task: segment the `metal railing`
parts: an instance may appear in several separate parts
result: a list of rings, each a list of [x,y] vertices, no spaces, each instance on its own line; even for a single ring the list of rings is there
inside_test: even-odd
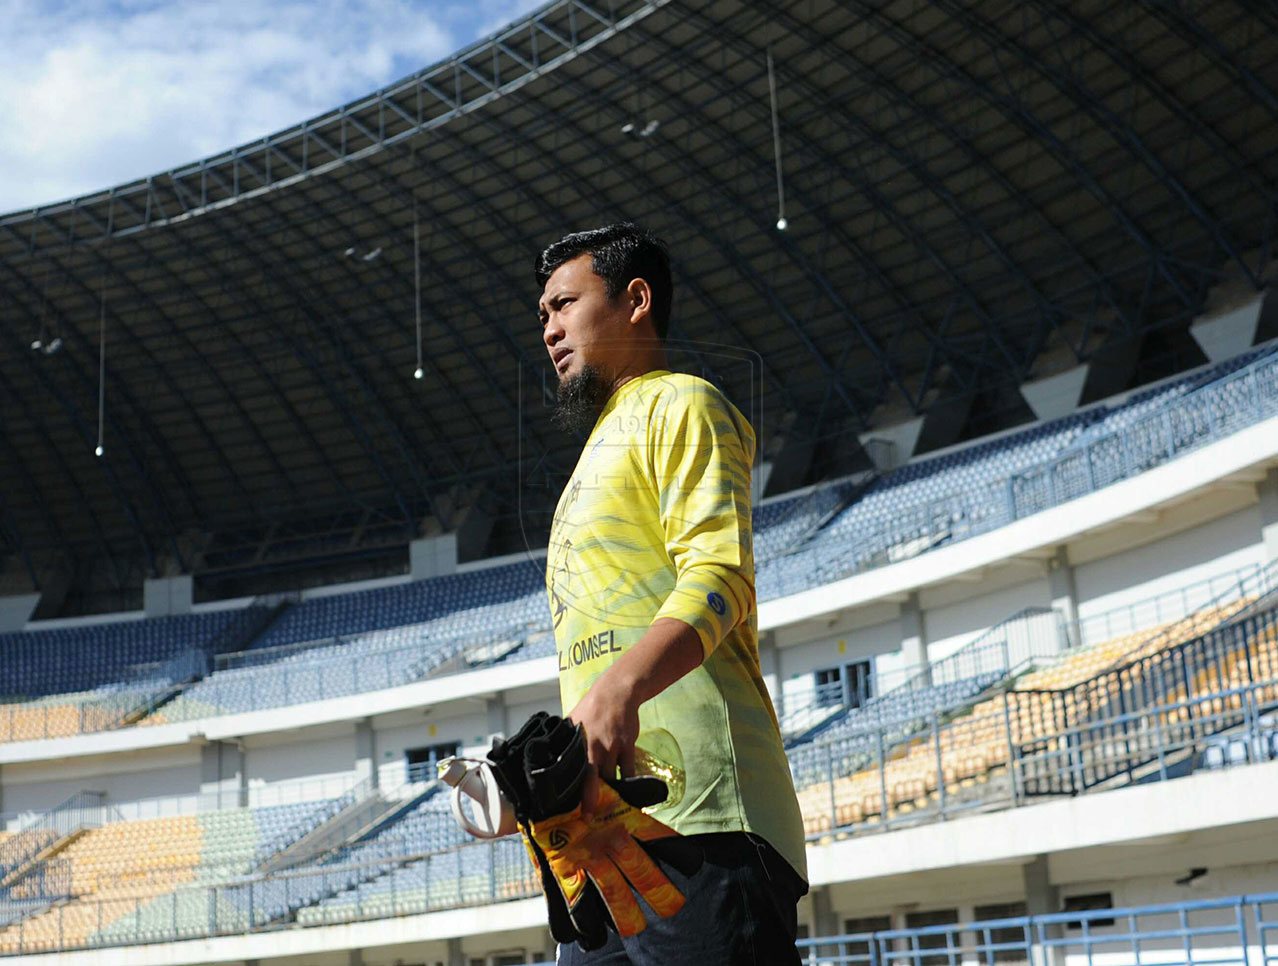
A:
[[[1208,607],[1272,588],[1278,581],[1278,565],[1271,563],[1246,565],[1143,598],[1132,603],[1116,606],[1065,624],[1065,635],[1071,647],[1086,647],[1187,617]]]
[[[345,774],[292,780],[233,789],[221,788],[217,790],[141,798],[127,801],[113,800],[109,808],[104,810],[103,824],[203,814],[237,808],[260,808],[316,802],[341,797],[361,780],[356,774]],[[32,817],[30,812],[0,814],[0,829],[18,829]],[[393,794],[398,791],[400,784],[383,777],[383,789]]]
[[[1059,613],[1050,608],[1027,608],[1004,620],[945,657],[924,666],[910,666],[883,674],[874,674],[871,680],[877,692],[849,708],[843,681],[782,694],[778,703],[783,734],[796,734],[821,724],[846,711],[857,718],[861,729],[893,722],[901,715],[893,709],[899,708],[907,695],[949,685],[973,681],[978,691],[992,686],[1000,680],[1016,674],[1038,661],[1054,657],[1063,646],[1065,638],[1064,622]],[[958,699],[960,703],[968,703],[969,695]]]
[[[1278,956],[1273,908],[1278,902],[1278,894],[1264,894],[1125,908],[1112,908],[961,922],[908,929],[896,929],[803,939],[798,942],[802,961],[809,966],[952,966],[1011,964],[1042,966],[1067,962],[1073,966],[1140,966],[1151,963],[1222,966],[1265,966]]]
[[[105,794],[97,791],[80,791],[48,811],[32,819],[13,835],[0,844],[0,887],[11,887],[40,854],[68,836],[82,829],[99,827],[103,822]]]
[[[162,711],[166,720],[178,721],[289,705],[305,701],[324,700],[409,684],[436,675],[473,670],[499,662],[531,640],[541,628],[515,622],[485,634],[469,636],[421,636],[407,643],[394,643],[378,647],[350,646],[350,653],[336,653],[312,660],[285,660],[255,668],[231,668],[214,673],[186,689]]]
[[[1009,677],[1040,664],[1069,656],[1071,649],[1108,641],[1125,634],[1137,634],[1208,610],[1244,600],[1260,598],[1278,588],[1278,562],[1251,564],[1070,622],[1051,607],[1027,607],[972,639],[950,655],[924,666],[911,666],[872,674],[873,693],[851,706],[864,709],[902,692],[978,678]],[[843,681],[786,691],[778,696],[777,707],[784,735],[800,734],[839,715],[850,707]],[[1134,647],[1147,648],[1151,639],[1145,638]]]
[[[1153,747],[1177,750],[1187,762],[1180,771],[1194,767],[1192,757],[1211,736],[1248,723],[1245,714],[1209,713],[1212,701],[1228,701],[1243,688],[1258,715],[1278,698],[1278,607],[1234,617],[1218,627],[1062,689],[1008,690],[980,700],[958,715],[940,706],[906,724],[843,734],[790,748],[789,755],[810,838],[832,829],[869,830],[949,816],[970,809],[1015,806],[1037,795],[1075,794],[1116,780],[1129,782],[1150,765]],[[1150,721],[1166,721],[1165,727],[1152,728]]]
[[[364,799],[376,789],[377,785],[372,775],[355,783],[335,799],[318,801],[313,809],[291,826],[282,830],[270,839],[263,842],[258,851],[259,857],[264,860],[277,855],[295,844],[350,806]]]
[[[1090,909],[1041,915],[970,919],[941,925],[825,935],[796,941],[803,963],[816,966],[952,966],[1061,963],[1124,966],[1174,962],[1218,966],[1267,966],[1278,958],[1278,892],[1135,907]],[[409,915],[535,896],[541,888],[517,837],[442,852],[401,856],[378,892],[355,890],[337,900],[309,906],[291,927],[329,925]],[[71,907],[51,908],[37,928],[23,919],[0,936],[0,954],[10,955],[58,949],[91,948],[242,934],[265,929],[254,909],[229,900],[215,887],[96,904],[96,908],[65,911]],[[290,898],[294,874],[275,877],[282,895]]]

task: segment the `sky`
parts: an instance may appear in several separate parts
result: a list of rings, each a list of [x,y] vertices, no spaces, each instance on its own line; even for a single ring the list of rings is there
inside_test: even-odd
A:
[[[539,0],[167,0],[0,0],[0,214],[71,198],[171,168],[291,126],[425,67],[544,3]]]

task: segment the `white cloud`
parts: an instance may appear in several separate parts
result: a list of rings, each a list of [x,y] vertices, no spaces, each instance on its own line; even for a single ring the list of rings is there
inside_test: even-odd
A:
[[[0,0],[4,42],[0,44],[0,213],[65,199],[168,169],[276,131],[362,95],[429,64],[538,5],[530,0],[487,0],[458,4],[411,0],[282,0],[273,4],[252,0],[117,0],[111,3],[88,0]]]

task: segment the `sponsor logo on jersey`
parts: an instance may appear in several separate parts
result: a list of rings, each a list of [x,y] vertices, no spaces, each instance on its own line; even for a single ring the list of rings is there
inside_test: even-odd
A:
[[[605,630],[575,641],[559,653],[559,670],[563,672],[605,655],[619,653],[624,649],[615,643],[615,631]]]

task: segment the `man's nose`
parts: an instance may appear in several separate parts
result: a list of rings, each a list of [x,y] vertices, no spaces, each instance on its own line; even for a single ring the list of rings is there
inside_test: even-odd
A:
[[[557,320],[555,315],[551,314],[543,330],[543,340],[548,349],[553,348],[555,344],[563,338],[564,334],[563,328]]]

